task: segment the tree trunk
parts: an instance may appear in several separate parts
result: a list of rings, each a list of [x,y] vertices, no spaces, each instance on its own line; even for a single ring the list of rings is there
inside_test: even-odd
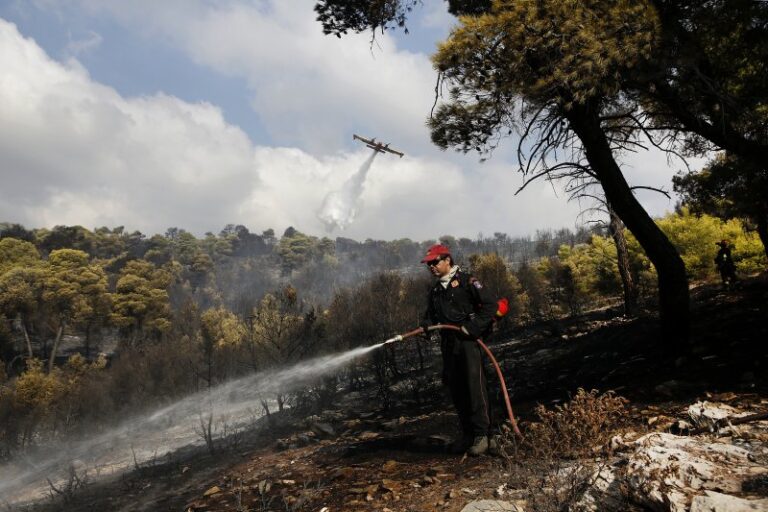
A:
[[[21,318],[21,325],[25,340],[28,352],[28,358],[31,359],[33,358],[33,351],[28,331],[26,327],[26,323],[23,315]]]
[[[609,229],[616,246],[617,256],[617,263],[622,283],[624,295],[624,308],[625,316],[629,316],[633,315],[636,309],[637,289],[632,277],[630,270],[629,257],[624,230],[623,224],[609,203],[608,208],[610,218]]]
[[[85,328],[85,339],[84,343],[85,347],[85,358],[88,362],[90,359],[90,353],[91,349],[90,344],[90,340],[91,326],[89,323]]]
[[[55,358],[57,353],[62,336],[63,334],[64,324],[63,322],[58,326],[56,337],[51,352],[49,359],[48,372],[52,372],[54,365]]]
[[[761,241],[763,245],[766,256],[768,258],[768,215],[762,215],[756,219],[757,229],[758,234]]]
[[[602,186],[607,199],[620,218],[638,240],[656,269],[658,276],[660,320],[663,339],[681,350],[686,348],[689,337],[690,323],[688,282],[684,264],[676,249],[634,196],[615,160],[608,141],[601,125],[597,110],[589,105],[576,105],[565,114],[572,128],[581,141],[589,164]]]

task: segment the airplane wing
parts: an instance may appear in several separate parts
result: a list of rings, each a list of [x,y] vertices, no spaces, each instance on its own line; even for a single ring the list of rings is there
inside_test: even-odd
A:
[[[404,155],[404,153],[397,151],[388,147],[383,147],[382,150],[390,153],[398,155],[401,159]]]
[[[389,143],[383,144],[385,143],[376,142],[376,138],[369,138],[362,137],[356,134],[353,134],[353,140],[358,140],[364,143],[368,147],[378,152],[382,153],[387,152],[398,155],[401,159],[404,155],[404,153],[397,151],[393,149],[389,148]]]
[[[368,139],[364,137],[362,137],[356,134],[353,134],[353,140],[359,140],[364,143],[367,144],[375,144],[375,138],[371,139]]]

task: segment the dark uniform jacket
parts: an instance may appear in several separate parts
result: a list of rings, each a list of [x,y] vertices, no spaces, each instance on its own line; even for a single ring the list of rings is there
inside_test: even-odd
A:
[[[486,290],[478,280],[466,273],[458,270],[445,289],[439,280],[434,284],[429,293],[426,317],[431,323],[447,323],[464,327],[472,339],[480,338],[489,332],[492,325],[497,307],[496,299]],[[444,331],[445,335],[451,331]]]

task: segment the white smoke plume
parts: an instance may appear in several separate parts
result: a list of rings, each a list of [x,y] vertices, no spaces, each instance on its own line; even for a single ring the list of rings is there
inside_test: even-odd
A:
[[[332,191],[327,194],[317,215],[324,224],[327,231],[331,232],[336,229],[343,230],[353,222],[362,204],[361,198],[367,174],[378,151],[373,150],[371,155],[361,166],[357,172],[350,177],[338,191]]]

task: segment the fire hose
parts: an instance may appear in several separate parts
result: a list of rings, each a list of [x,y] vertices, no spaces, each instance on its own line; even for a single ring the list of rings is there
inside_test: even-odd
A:
[[[499,365],[496,359],[490,350],[479,337],[476,341],[486,354],[495,368],[500,384],[505,403],[507,415],[513,430],[518,435],[522,435],[515,419],[512,408],[505,381]],[[426,334],[431,331],[444,329],[448,330],[461,331],[461,327],[450,324],[435,324],[424,328],[420,327],[411,331],[396,336],[385,341],[384,344],[398,342],[414,336]]]

